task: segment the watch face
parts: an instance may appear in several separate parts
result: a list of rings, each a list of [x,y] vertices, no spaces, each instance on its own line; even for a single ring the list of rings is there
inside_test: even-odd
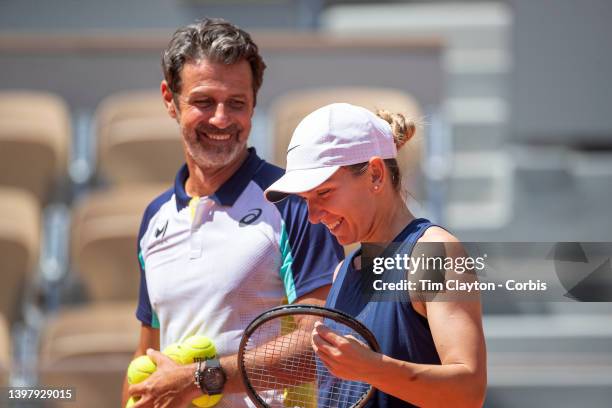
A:
[[[221,368],[209,368],[205,370],[203,381],[206,388],[208,390],[214,391],[222,389],[225,382],[225,377],[223,372]]]

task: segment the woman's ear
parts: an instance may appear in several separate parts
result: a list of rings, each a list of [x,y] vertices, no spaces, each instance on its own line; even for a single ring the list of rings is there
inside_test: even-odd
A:
[[[376,192],[381,191],[384,185],[385,180],[386,176],[386,168],[383,160],[379,157],[374,157],[370,159],[368,168],[369,168],[370,185],[373,191]]]

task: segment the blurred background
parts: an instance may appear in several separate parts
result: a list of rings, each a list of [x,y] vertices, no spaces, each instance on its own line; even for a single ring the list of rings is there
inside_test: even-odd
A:
[[[144,206],[171,183],[182,159],[177,125],[165,115],[158,90],[161,78],[160,54],[176,28],[204,16],[223,17],[252,33],[268,65],[257,106],[250,141],[263,157],[281,166],[292,129],[306,113],[328,102],[343,101],[404,112],[423,124],[401,158],[412,210],[445,226],[463,241],[503,242],[612,241],[612,218],[609,213],[612,190],[612,4],[609,0],[401,1],[286,0],[106,0],[56,0],[52,2],[3,0],[0,4],[0,267],[4,283],[0,289],[0,385],[77,387],[77,402],[47,406],[118,406],[124,372],[138,341],[139,323],[134,316],[139,275],[136,257],[136,236]],[[608,407],[612,398],[612,303],[541,302],[506,299],[483,304],[489,364],[488,407]]]

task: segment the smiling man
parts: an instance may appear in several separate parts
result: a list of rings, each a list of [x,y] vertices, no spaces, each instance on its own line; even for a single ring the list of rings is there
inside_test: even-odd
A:
[[[263,161],[247,143],[258,90],[262,84],[265,65],[248,33],[221,19],[206,19],[176,31],[161,58],[165,78],[161,84],[161,94],[168,113],[179,124],[186,163],[178,172],[174,186],[155,199],[147,208],[143,217],[138,240],[138,256],[141,267],[141,283],[137,317],[142,323],[140,342],[135,356],[147,353],[157,364],[157,371],[145,382],[124,388],[124,403],[129,395],[141,397],[134,407],[181,407],[203,394],[224,394],[217,407],[248,406],[237,371],[236,353],[242,332],[248,323],[260,313],[283,302],[324,304],[335,267],[343,255],[342,249],[324,226],[308,224],[306,203],[297,198],[275,205],[264,200],[263,191],[284,174],[282,170]],[[214,343],[220,359],[209,360],[200,365],[179,366],[157,351],[167,346],[196,334],[208,336]]]

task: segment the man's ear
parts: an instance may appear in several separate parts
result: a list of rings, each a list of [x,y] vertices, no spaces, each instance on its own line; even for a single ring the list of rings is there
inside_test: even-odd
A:
[[[175,104],[173,92],[170,89],[165,79],[161,81],[160,89],[164,105],[170,117],[177,119],[178,108]]]

